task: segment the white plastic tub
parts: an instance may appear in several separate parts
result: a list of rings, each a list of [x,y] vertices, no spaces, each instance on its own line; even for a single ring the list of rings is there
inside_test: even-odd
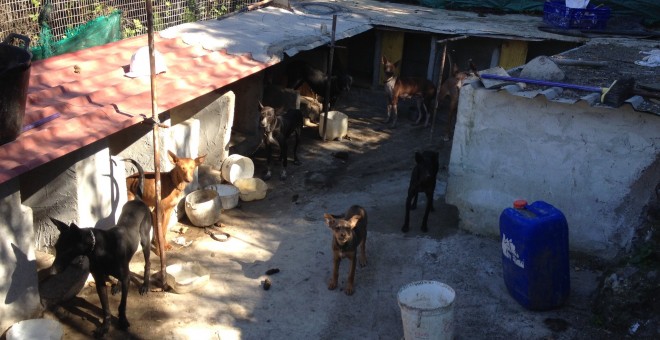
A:
[[[229,184],[214,184],[206,187],[206,189],[213,190],[217,192],[219,196],[222,203],[222,208],[226,210],[231,209],[237,206],[239,199],[240,190],[236,186]]]

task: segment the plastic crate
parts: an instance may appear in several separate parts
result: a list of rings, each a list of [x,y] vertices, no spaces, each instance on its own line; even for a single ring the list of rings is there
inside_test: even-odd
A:
[[[568,29],[581,29],[585,30],[594,29],[605,29],[611,14],[610,8],[603,6],[595,6],[590,4],[584,9],[569,8],[565,6],[565,1],[546,1],[544,4],[544,13],[543,18],[544,22],[556,27]]]

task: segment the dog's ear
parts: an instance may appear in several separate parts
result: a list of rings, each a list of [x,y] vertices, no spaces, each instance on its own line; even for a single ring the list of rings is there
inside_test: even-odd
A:
[[[349,223],[352,229],[354,229],[357,225],[359,221],[361,218],[362,217],[358,215],[353,215],[349,221]]]
[[[381,57],[381,62],[383,65],[387,64],[388,61],[386,57],[384,56]]]
[[[168,158],[172,164],[176,164],[178,162],[178,158],[172,151],[168,150]]]
[[[195,160],[195,164],[198,166],[202,164],[205,160],[205,159],[207,156],[208,155],[204,155],[197,157]]]
[[[263,110],[264,107],[262,103],[261,102],[261,101],[258,102],[259,106],[259,109],[262,110]]]
[[[71,228],[67,224],[63,222],[51,217],[50,219],[61,233],[69,230]]]
[[[334,218],[331,214],[325,213],[324,216],[325,222],[328,227],[332,228],[334,225],[336,223]]]

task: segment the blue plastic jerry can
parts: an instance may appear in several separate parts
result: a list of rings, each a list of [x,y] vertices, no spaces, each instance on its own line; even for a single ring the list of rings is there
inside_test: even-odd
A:
[[[525,200],[516,200],[513,208],[506,208],[500,216],[500,233],[502,249],[502,256],[503,276],[507,289],[512,297],[524,307],[531,310],[546,310],[559,307],[567,300],[570,290],[569,244],[568,235],[568,227],[566,219],[562,212],[546,202],[538,201],[528,205]]]

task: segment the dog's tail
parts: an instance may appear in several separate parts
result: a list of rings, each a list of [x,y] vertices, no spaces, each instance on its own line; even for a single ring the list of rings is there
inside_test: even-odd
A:
[[[131,163],[136,167],[139,174],[138,181],[138,186],[136,190],[136,196],[140,199],[142,199],[144,190],[144,171],[140,164],[136,161],[132,159],[128,158],[124,158],[123,161],[126,161]]]

